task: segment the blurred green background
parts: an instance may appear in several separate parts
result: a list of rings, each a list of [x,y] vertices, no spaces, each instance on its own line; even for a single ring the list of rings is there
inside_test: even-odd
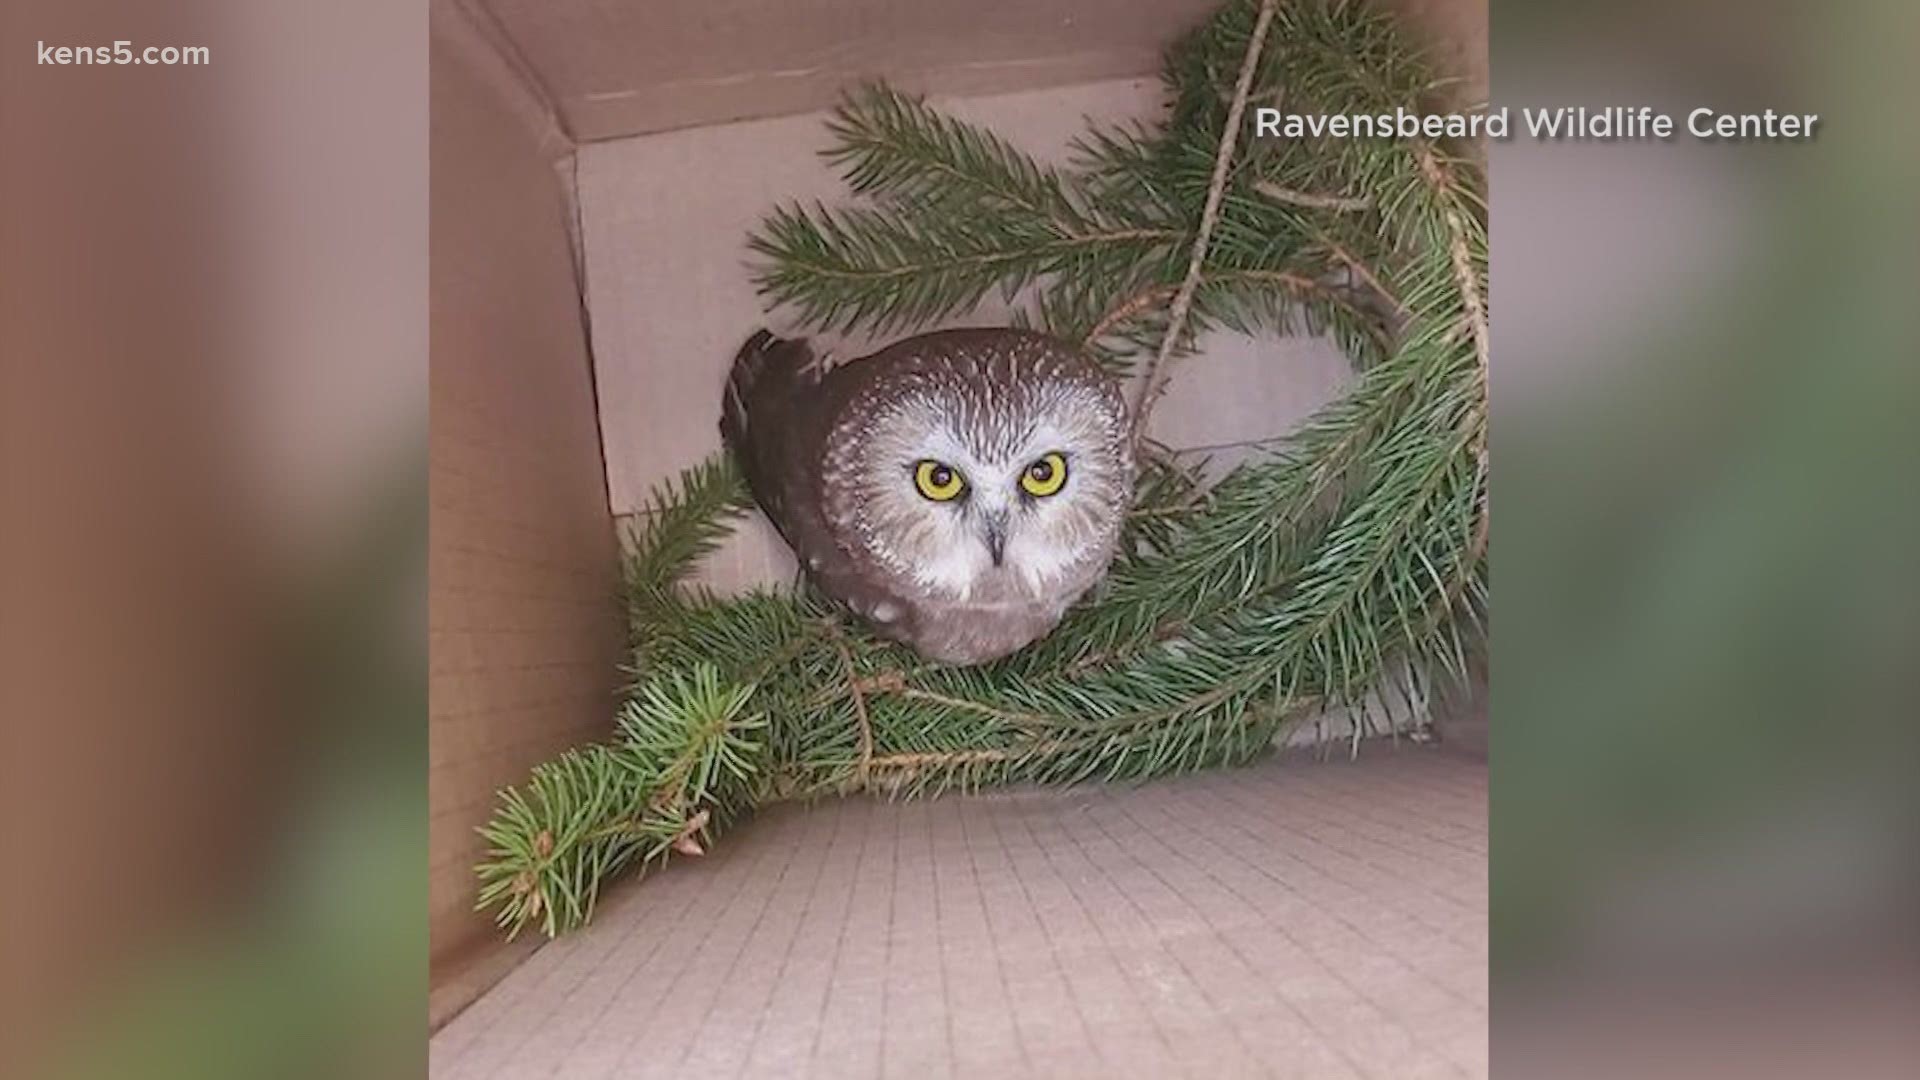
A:
[[[1824,126],[1813,142],[1500,143],[1491,152],[1494,323],[1493,944],[1495,1068],[1512,1075],[1913,1075],[1920,1058],[1911,1023],[1920,1003],[1920,685],[1920,171],[1916,157],[1920,8],[1907,3],[1495,4],[1492,21],[1495,104],[1650,104],[1682,117],[1687,110],[1819,112]]]
[[[0,5],[0,638],[4,876],[0,891],[0,1076],[236,1078],[424,1074],[426,926],[426,4],[31,0]],[[210,48],[202,67],[40,67],[35,46],[124,41]]]

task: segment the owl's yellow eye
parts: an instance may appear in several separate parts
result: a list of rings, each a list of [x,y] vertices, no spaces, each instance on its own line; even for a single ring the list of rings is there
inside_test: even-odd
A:
[[[1020,484],[1023,491],[1034,497],[1046,497],[1057,493],[1063,486],[1067,478],[1067,464],[1063,455],[1057,452],[1049,452],[1028,465],[1021,475]]]
[[[951,501],[959,497],[965,490],[965,481],[956,470],[940,462],[929,460],[917,462],[914,472],[915,483],[920,494],[931,500],[941,502]]]

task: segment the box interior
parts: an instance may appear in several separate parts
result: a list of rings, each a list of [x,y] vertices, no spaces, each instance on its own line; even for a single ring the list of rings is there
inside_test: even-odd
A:
[[[751,284],[745,234],[778,201],[842,198],[842,184],[815,152],[825,143],[820,111],[851,83],[884,76],[1042,156],[1060,157],[1089,117],[1109,121],[1156,115],[1158,50],[1214,3],[995,2],[967,5],[928,2],[687,0],[619,5],[571,0],[434,0],[432,7],[432,422],[431,924],[435,1022],[455,1013],[525,953],[501,948],[489,920],[473,912],[471,866],[484,849],[476,835],[497,791],[564,747],[608,735],[623,634],[615,601],[617,528],[659,482],[717,449],[717,391],[735,348],[755,328],[796,329],[764,312]],[[1347,361],[1330,343],[1309,337],[1255,342],[1219,334],[1180,369],[1154,422],[1160,439],[1225,460],[1288,429],[1348,383]],[[1476,101],[1485,88],[1485,0],[1401,0]],[[790,579],[794,563],[771,529],[755,517],[705,571],[719,588]],[[859,356],[871,342],[816,336],[838,356]],[[999,312],[986,308],[952,325],[993,325]]]

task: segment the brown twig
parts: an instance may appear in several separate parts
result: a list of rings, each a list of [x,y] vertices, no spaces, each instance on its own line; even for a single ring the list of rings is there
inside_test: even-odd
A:
[[[951,708],[977,712],[996,719],[1016,724],[1053,723],[1057,718],[1041,714],[1004,710],[982,702],[942,694],[913,687],[903,686],[894,691],[898,696],[913,700],[918,700]]]
[[[1071,677],[1088,670],[1129,659],[1147,649],[1165,642],[1188,629],[1191,624],[1186,618],[1174,618],[1160,624],[1143,640],[1128,646],[1092,652],[1067,663],[1059,670],[1059,677]]]
[[[854,680],[854,685],[864,692],[874,693],[885,692],[897,692],[907,686],[905,673],[897,670],[888,670]]]
[[[1484,415],[1489,386],[1490,332],[1486,302],[1479,276],[1474,269],[1465,221],[1458,207],[1449,197],[1443,208],[1443,216],[1449,232],[1448,248],[1456,285],[1461,294],[1468,329],[1473,338],[1477,368],[1479,425],[1474,437],[1474,452],[1478,468],[1484,476],[1487,466]],[[1454,187],[1453,177],[1440,161],[1431,144],[1421,142],[1416,150],[1422,173],[1435,193],[1444,197],[1450,196]]]
[[[1161,284],[1146,288],[1129,295],[1100,318],[1082,339],[1083,347],[1090,347],[1124,321],[1137,315],[1165,299],[1177,296],[1183,285]],[[1286,271],[1260,270],[1233,270],[1201,275],[1202,279],[1219,280],[1236,279],[1265,282],[1295,291],[1331,293],[1325,286],[1302,275]]]
[[[861,680],[856,671],[851,653],[844,640],[836,630],[833,636],[833,643],[843,663],[859,729],[859,759],[855,776],[856,785],[862,787],[866,785],[873,758],[873,734]]]
[[[1293,271],[1245,269],[1217,271],[1201,275],[1202,282],[1249,281],[1273,285],[1294,293],[1311,294],[1364,316],[1337,288]],[[1089,348],[1123,322],[1154,306],[1158,302],[1177,294],[1180,285],[1163,284],[1146,288],[1131,294],[1102,316],[1081,339],[1082,348]],[[1340,251],[1336,253],[1390,302],[1398,308],[1398,301],[1385,291],[1375,278],[1348,255]]]
[[[1121,303],[1101,317],[1082,339],[1082,347],[1089,347],[1112,331],[1117,325],[1152,306],[1164,297],[1172,295],[1179,287],[1171,285],[1160,285],[1147,288],[1128,296]]]
[[[1312,209],[1325,209],[1343,212],[1359,211],[1369,208],[1373,200],[1363,197],[1352,197],[1317,194],[1290,189],[1267,180],[1258,180],[1251,185],[1256,192],[1272,200],[1289,205]]]
[[[1051,723],[1056,718],[1041,714],[1000,709],[984,702],[947,695],[910,685],[904,673],[897,671],[886,671],[873,675],[851,680],[849,685],[854,694],[883,694],[979,713],[1014,724]]]
[[[1001,748],[986,748],[973,750],[930,752],[910,752],[885,755],[874,759],[873,766],[879,769],[917,769],[932,765],[949,765],[997,762],[1012,759],[1021,753],[1032,751]]]
[[[1359,259],[1343,246],[1322,235],[1321,239],[1330,253],[1356,277],[1391,305],[1396,312],[1403,312],[1407,309],[1400,299],[1386,287],[1374,273]]]
[[[1342,308],[1366,322],[1369,335],[1384,349],[1391,343],[1388,333],[1377,317],[1359,308],[1350,297],[1337,288],[1297,273],[1286,271],[1249,269],[1226,271],[1206,276],[1211,279],[1252,281],[1275,285],[1293,293],[1317,295],[1322,301]],[[1399,303],[1389,295],[1385,295],[1390,302]]]
[[[1167,331],[1154,361],[1148,371],[1134,410],[1132,437],[1137,441],[1143,436],[1151,410],[1164,389],[1168,361],[1182,335],[1199,281],[1213,230],[1217,223],[1231,162],[1239,137],[1241,124],[1264,43],[1277,7],[1277,0],[1263,0],[1242,64],[1214,163],[1213,172],[1201,218],[1190,253],[1186,275],[1173,301]]]
[[[1213,275],[1202,275],[1217,280],[1240,280],[1260,282],[1275,285],[1293,292],[1331,293],[1326,285],[1300,274],[1288,271],[1252,269],[1224,271]]]
[[[1155,451],[1163,458],[1162,465],[1168,472],[1178,475],[1187,486],[1177,499],[1162,504],[1137,506],[1129,510],[1128,517],[1141,519],[1180,516],[1193,512],[1195,508],[1211,504],[1213,500],[1213,492],[1195,468],[1181,466],[1173,456],[1175,452],[1161,449]],[[1178,453],[1187,453],[1186,448]]]
[[[1131,228],[1095,233],[1078,233],[1062,236],[1036,244],[1033,248],[1012,252],[1000,250],[946,258],[936,264],[941,268],[988,265],[1020,257],[1036,249],[1064,249],[1140,240],[1177,240],[1181,234],[1179,230],[1148,228]],[[929,270],[929,264],[921,262],[902,264],[886,268],[848,267],[790,255],[782,257],[782,262],[793,267],[802,267],[818,277],[852,280],[886,280],[923,274]]]
[[[1129,511],[1127,517],[1134,519],[1145,519],[1182,516],[1191,513],[1194,506],[1202,500],[1194,499],[1181,504],[1153,507],[1137,507]]]

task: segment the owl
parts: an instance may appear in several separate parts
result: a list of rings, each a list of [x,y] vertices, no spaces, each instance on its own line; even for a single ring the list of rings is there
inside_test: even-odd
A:
[[[763,330],[744,343],[733,364],[723,397],[720,433],[742,466],[754,496],[821,591],[863,617],[879,632],[936,661],[968,666],[1004,656],[1049,633],[1072,603],[1103,576],[1115,551],[1132,495],[1135,467],[1123,396],[1117,382],[1063,340],[1015,329],[963,329],[912,336],[867,357],[824,369],[804,340],[782,340]]]

